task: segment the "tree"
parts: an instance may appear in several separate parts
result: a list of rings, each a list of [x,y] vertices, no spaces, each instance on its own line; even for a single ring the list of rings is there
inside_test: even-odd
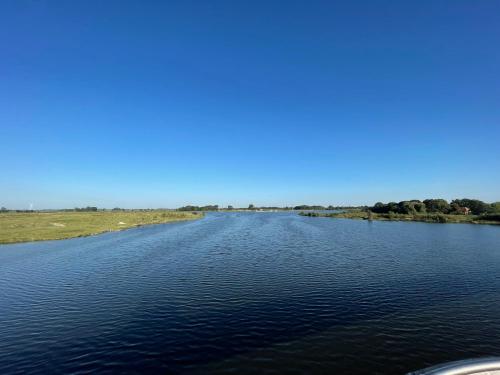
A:
[[[425,204],[427,212],[435,212],[447,214],[451,211],[451,207],[449,203],[446,200],[442,199],[427,199],[422,202]]]
[[[372,212],[377,213],[392,213],[409,214],[426,213],[426,205],[418,200],[412,200],[410,201],[402,201],[398,203],[394,202],[389,202],[387,205],[381,202],[377,202],[373,207],[369,208]]]
[[[398,211],[392,211],[404,214],[410,214],[423,213],[427,210],[425,204],[417,200],[413,200],[411,201],[402,201],[398,203]]]
[[[413,205],[414,209],[417,213],[425,213],[426,211],[426,205],[422,202],[417,201],[413,201]]]
[[[232,205],[228,205],[228,210],[233,210],[234,209]]]
[[[491,211],[491,206],[482,201],[474,199],[469,199],[463,198],[465,199],[456,199],[452,201],[452,204],[455,204],[462,208],[466,207],[470,209],[472,213],[472,214],[479,215]]]
[[[395,202],[390,202],[387,204],[388,208],[388,212],[397,213],[399,212],[399,204]]]
[[[371,211],[375,212],[376,213],[387,213],[388,211],[388,206],[385,204],[381,202],[377,202],[372,208],[371,206]]]
[[[412,207],[411,202],[407,201],[402,201],[398,203],[398,208],[397,212],[399,213],[406,214],[413,214],[414,212],[413,205]]]
[[[255,208],[254,204],[249,204],[248,209],[252,210],[253,209]]]
[[[7,212],[8,211],[6,207],[1,207],[0,211],[3,212]]]

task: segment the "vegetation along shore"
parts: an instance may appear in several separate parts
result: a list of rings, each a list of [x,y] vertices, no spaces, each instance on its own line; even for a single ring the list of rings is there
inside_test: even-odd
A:
[[[139,226],[197,219],[202,217],[203,213],[191,212],[182,212],[167,210],[116,210],[100,211],[91,208],[86,209],[45,212],[9,212],[5,211],[0,213],[0,244],[46,240],[54,240],[93,235],[105,232],[116,231]]]
[[[423,201],[415,200],[385,203],[379,202],[372,207],[348,210],[332,213],[308,212],[301,212],[300,215],[314,217],[325,217],[355,219],[372,220],[409,221],[416,221],[438,223],[460,223],[483,224],[500,224],[500,202],[488,203],[473,199],[457,199],[450,202],[450,203],[443,199],[427,199]]]

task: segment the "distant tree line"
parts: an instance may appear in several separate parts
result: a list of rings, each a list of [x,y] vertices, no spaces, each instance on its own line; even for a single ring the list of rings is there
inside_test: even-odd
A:
[[[35,212],[37,211],[31,210],[12,210],[8,209],[5,207],[1,207],[0,209],[0,213],[16,212],[19,213],[30,213]]]
[[[189,205],[185,206],[178,208],[178,211],[217,211],[219,208],[219,206],[217,205],[195,206],[193,205]]]
[[[253,204],[249,204],[248,207],[236,208],[232,205],[227,206],[226,210],[330,210],[351,209],[355,208],[360,209],[364,209],[369,208],[366,206],[335,206],[331,205],[327,206],[317,205],[309,205],[287,206],[283,207],[275,206],[256,206]],[[224,209],[224,207],[220,207],[217,205],[209,205],[201,206],[191,205],[187,205],[176,209],[179,211],[216,211],[220,209]],[[120,210],[118,207],[112,210]]]
[[[454,214],[463,214],[467,208],[472,214],[477,215],[500,212],[500,202],[489,204],[479,200],[473,199],[465,199],[454,199],[450,203],[444,199],[425,199],[424,201],[414,200],[402,201],[398,203],[394,202],[385,203],[377,202],[373,207],[369,207],[369,210],[375,213],[391,213],[408,214],[431,213]]]
[[[347,209],[351,209],[358,208],[356,209],[364,208],[368,208],[365,206],[336,206],[330,205],[326,207],[321,205],[301,205],[293,207],[294,210],[336,210]]]
[[[325,210],[326,208],[326,207],[319,205],[299,205],[292,208],[295,210]]]
[[[98,211],[98,208],[93,206],[86,206],[88,207],[84,207],[80,208],[76,207],[75,206],[74,211],[81,212],[94,212]]]

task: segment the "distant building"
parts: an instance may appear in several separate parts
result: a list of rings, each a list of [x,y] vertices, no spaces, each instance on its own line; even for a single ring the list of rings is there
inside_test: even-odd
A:
[[[471,213],[470,209],[467,207],[460,207],[460,209],[459,209],[461,214],[467,215]]]

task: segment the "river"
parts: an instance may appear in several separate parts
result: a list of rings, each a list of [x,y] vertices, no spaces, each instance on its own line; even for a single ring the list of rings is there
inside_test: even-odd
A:
[[[340,219],[303,217],[291,212],[265,213],[210,213],[202,220],[144,227],[83,238],[0,246],[0,373],[78,373],[257,374],[400,374],[444,361],[500,354],[500,226],[398,222],[374,222]]]

